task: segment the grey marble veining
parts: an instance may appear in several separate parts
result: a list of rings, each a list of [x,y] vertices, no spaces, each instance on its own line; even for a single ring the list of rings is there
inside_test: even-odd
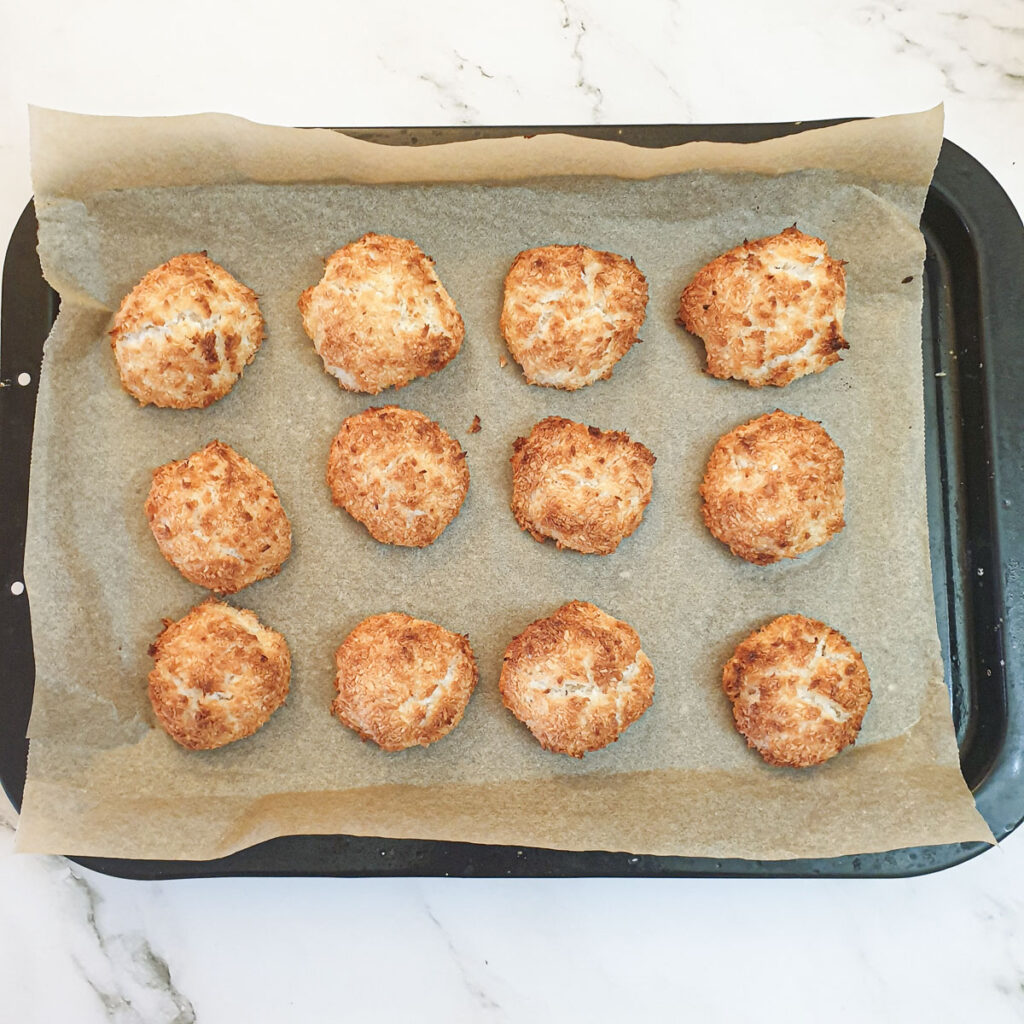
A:
[[[574,8],[567,0],[558,0],[562,11],[561,27],[571,46],[569,56],[576,73],[575,88],[585,96],[590,104],[590,120],[594,123],[601,123],[603,119],[603,93],[600,87],[589,79],[588,66],[584,58],[583,49],[586,33],[586,25],[583,12]]]
[[[981,5],[967,2],[954,9],[944,3],[909,5],[894,3],[870,3],[856,9],[866,25],[890,36],[894,55],[907,54],[924,60],[942,76],[944,88],[953,96],[979,95],[990,101],[1018,97],[1024,85],[1024,4]]]
[[[65,986],[69,994],[75,992],[76,1021],[102,1020],[123,1024],[149,1024],[152,1020],[174,1024],[194,1024],[197,1016],[188,998],[178,989],[166,958],[152,946],[135,914],[127,921],[120,907],[112,914],[101,891],[92,882],[93,875],[60,857],[17,858],[11,851],[14,830],[4,822],[0,836],[0,857],[7,858],[8,869],[0,878],[0,890],[6,894],[0,914],[0,978],[12,971],[6,982],[14,987],[14,1007],[27,993],[17,990],[28,978],[11,970],[21,954],[45,959],[45,971],[55,987],[44,992],[42,1003],[25,1000],[14,1020],[59,1020],[44,1008]],[[18,941],[31,940],[35,948],[18,950]],[[19,904],[14,913],[11,900],[16,892]],[[44,962],[40,958],[31,965],[42,969]]]
[[[85,922],[71,955],[82,976],[93,990],[110,1020],[119,1024],[142,1024],[155,1019],[173,1024],[194,1024],[196,1016],[192,1005],[173,983],[168,962],[153,949],[142,932],[122,929],[117,921],[108,921],[103,905],[103,898],[93,887],[79,868],[54,868],[62,874],[66,869],[64,890],[67,894],[70,912]]]
[[[488,1019],[497,1020],[507,1019],[500,1005],[489,992],[488,979],[477,979],[477,965],[471,963],[465,951],[457,947],[451,935],[435,914],[428,901],[424,900],[423,906],[424,912],[437,931],[438,938],[445,946],[464,986],[466,992],[474,1008],[488,1015]]]

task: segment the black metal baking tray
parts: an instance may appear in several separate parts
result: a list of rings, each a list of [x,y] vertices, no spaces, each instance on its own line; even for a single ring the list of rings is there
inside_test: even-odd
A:
[[[923,325],[924,389],[927,426],[927,483],[933,581],[946,674],[964,776],[997,840],[1007,836],[1024,818],[1024,362],[1020,358],[1020,326],[1024,321],[1024,228],[1011,202],[987,169],[948,140],[943,145],[921,223],[927,244]],[[944,869],[989,849],[984,843],[965,843],[828,859],[776,861],[663,857],[344,836],[281,837],[214,861],[149,861],[75,857],[79,864],[113,875],[142,879],[231,875],[624,876],[899,877]],[[57,311],[57,297],[43,281],[36,252],[36,219],[30,203],[12,235],[4,266],[0,337],[0,666],[0,783],[19,809],[26,776],[27,730],[34,678],[28,594],[11,592],[22,576],[33,418],[43,343]],[[364,129],[348,133],[382,143],[405,145],[560,131],[654,147],[696,140],[751,142],[836,122],[798,122],[772,125],[681,126],[677,125],[466,128]]]

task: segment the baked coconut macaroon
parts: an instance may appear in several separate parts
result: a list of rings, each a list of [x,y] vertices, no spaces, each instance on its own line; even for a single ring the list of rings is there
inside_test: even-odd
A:
[[[708,373],[716,378],[741,380],[756,388],[766,385],[784,386],[804,375],[820,372],[840,360],[839,351],[850,347],[841,334],[846,301],[845,262],[830,258],[824,240],[803,234],[794,226],[774,236],[743,243],[704,266],[682,293],[678,320],[705,343]]]
[[[548,417],[535,425],[527,438],[516,438],[512,457],[513,481],[512,511],[519,526],[537,540],[554,539],[558,547],[602,555],[613,552],[623,538],[632,534],[640,524],[652,492],[654,456],[643,444],[631,440],[627,433],[601,430],[559,417]]]
[[[500,325],[510,351],[529,383],[573,391],[611,376],[614,366],[638,340],[637,334],[645,319],[648,290],[645,277],[632,261],[614,253],[598,251],[579,245],[551,245],[520,252],[505,279],[504,299]]]
[[[741,425],[723,436],[713,449],[700,490],[704,521],[713,535],[728,546],[732,553],[754,564],[765,565],[793,558],[826,542],[844,527],[844,454],[819,423],[778,410]]]
[[[732,706],[736,728],[769,765],[801,768],[821,764],[855,742],[871,698],[870,680],[862,658],[842,634],[821,622],[792,614],[779,617],[741,642],[723,670],[723,689]]]
[[[544,749],[578,758],[613,742],[650,707],[653,699],[654,675],[652,664],[641,649],[638,634],[627,624],[617,620],[590,603],[574,601],[559,608],[553,615],[534,622],[508,644],[498,685],[505,705],[528,728]]]
[[[264,473],[228,445],[215,440],[188,457],[156,468],[144,509],[151,529],[162,554],[187,580],[220,594],[231,594],[259,580],[276,575],[291,552],[291,526],[272,483]]]
[[[385,751],[394,752],[418,745],[426,746],[444,737],[459,723],[478,680],[477,666],[467,637],[450,631],[436,624],[401,613],[389,613],[366,618],[346,638],[336,651],[336,696],[331,706],[332,713],[345,725],[357,732],[363,740],[371,740]]]
[[[182,254],[149,272],[124,299],[116,315],[110,337],[123,388],[143,405],[181,409],[204,408],[228,393],[254,357],[264,338],[265,328],[255,292],[242,284],[202,252]]]
[[[399,387],[444,368],[457,354],[464,338],[464,322],[435,272],[433,262],[413,241],[369,232],[328,257],[321,282],[303,292],[298,302],[304,328],[327,370],[345,390],[375,394],[389,387]]]
[[[459,512],[470,484],[465,451],[442,427],[419,412],[392,406],[369,409],[345,419],[332,443],[325,475],[335,503],[366,527],[371,536],[382,543],[422,548],[434,542]]]
[[[155,663],[149,675],[148,695],[160,726],[179,744],[191,750],[214,749],[254,734],[286,700],[290,679],[290,654],[284,636],[264,626],[252,611],[239,609],[210,598],[178,621],[164,620],[165,627],[148,650]]]

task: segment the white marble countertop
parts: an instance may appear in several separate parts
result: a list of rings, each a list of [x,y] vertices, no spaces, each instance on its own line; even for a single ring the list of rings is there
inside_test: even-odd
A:
[[[951,871],[901,881],[232,879],[137,883],[96,875],[60,858],[14,855],[11,825],[0,829],[0,1018],[20,1022],[309,1022],[414,1016],[419,1020],[661,1019],[791,1021],[1024,1020],[1024,834]],[[826,8],[809,0],[631,3],[602,0],[524,0],[516,5],[311,2],[233,6],[192,0],[156,7],[116,0],[89,4],[52,0],[46,4],[6,5],[0,20],[0,233],[7,238],[28,197],[27,103],[96,113],[159,114],[220,110],[279,124],[383,125],[778,121],[899,112],[946,102],[947,136],[983,162],[1024,209],[1024,5],[1018,0],[872,0]]]

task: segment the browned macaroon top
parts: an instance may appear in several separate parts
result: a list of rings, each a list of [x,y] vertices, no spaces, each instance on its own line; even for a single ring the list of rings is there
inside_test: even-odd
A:
[[[533,622],[507,645],[499,685],[505,706],[531,731],[544,749],[577,757],[611,744],[653,703],[654,675],[652,665],[640,646],[639,635],[627,624],[617,620],[590,603],[574,601],[559,608],[553,615]]]
[[[717,378],[736,378],[756,387],[767,385],[784,386],[803,375],[820,372],[840,360],[839,351],[850,347],[841,334],[846,301],[845,262],[829,258],[827,244],[792,227],[779,234],[743,243],[704,266],[682,293],[678,320],[705,343],[708,373]]]
[[[234,593],[251,583],[277,574],[291,552],[291,526],[272,483],[264,473],[228,445],[216,440],[186,458],[157,468],[144,506],[150,528],[163,556],[190,581],[220,594]]]
[[[283,636],[261,624],[253,611],[238,609],[210,598],[178,621],[164,620],[165,627],[149,649],[155,665],[149,675],[148,694],[159,724],[180,745],[195,750],[217,748],[255,733],[284,701],[290,686],[290,652]]]
[[[639,526],[652,494],[654,456],[643,444],[631,440],[627,433],[601,430],[559,417],[548,417],[535,425],[527,438],[518,438],[514,441],[512,510],[518,524],[536,540],[554,539],[559,548],[566,547],[584,553],[609,554]]]
[[[464,449],[441,427],[421,413],[392,406],[372,408],[344,420],[330,448],[326,476],[334,501],[365,526],[373,538],[380,542],[422,548],[434,542],[458,513],[468,490],[469,476]]]
[[[427,746],[449,733],[461,719],[477,682],[477,666],[467,637],[399,612],[372,616],[359,624],[336,650],[336,696],[331,706],[332,713],[364,740],[371,740],[387,751],[397,751],[416,745]]]
[[[827,761],[856,740],[872,694],[868,674],[862,658],[843,635],[823,623],[800,615],[783,615],[742,641],[723,670],[723,690],[732,704],[736,728],[770,765],[806,768]]]
[[[256,294],[202,253],[185,253],[150,271],[123,300],[109,334],[123,387],[141,403],[180,409],[205,407],[228,393],[262,344],[265,329]]]
[[[645,320],[648,291],[646,278],[632,261],[622,256],[577,245],[550,245],[519,252],[507,275],[500,326],[513,358],[521,365],[528,383],[574,390],[611,376],[614,366],[638,340],[637,333]]]
[[[729,546],[734,555],[761,566],[794,557],[824,543],[844,527],[844,454],[819,423],[778,410],[741,425],[723,436],[714,447],[700,489],[704,521],[713,535]]]
[[[375,394],[388,387],[401,387],[416,378],[426,376],[445,367],[458,352],[464,337],[464,324],[451,297],[440,282],[431,259],[411,240],[370,233],[334,252],[327,261],[321,282],[302,293],[298,303],[304,327],[327,371],[347,390]]]

